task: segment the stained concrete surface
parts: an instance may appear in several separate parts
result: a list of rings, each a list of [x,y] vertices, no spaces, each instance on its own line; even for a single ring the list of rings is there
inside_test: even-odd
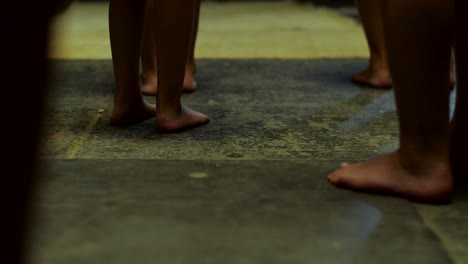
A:
[[[107,118],[112,104],[113,77],[110,61],[55,61],[55,88],[51,93],[44,124],[47,129],[42,138],[44,145],[40,157],[43,162],[43,175],[39,180],[34,207],[37,214],[31,239],[30,263],[350,263],[468,263],[468,199],[466,189],[457,191],[454,203],[447,206],[431,206],[415,204],[401,199],[368,195],[333,188],[326,181],[326,175],[343,160],[357,161],[394,149],[397,145],[397,124],[392,92],[354,86],[349,81],[350,75],[365,66],[365,60],[199,60],[198,91],[182,98],[187,105],[210,115],[212,122],[206,126],[179,134],[161,135],[154,133],[154,119],[126,129],[109,127]]]
[[[57,91],[51,95],[52,112],[44,120],[50,131],[47,135],[48,146],[42,155],[47,158],[141,158],[164,159],[212,159],[276,160],[280,159],[295,160],[299,159],[354,160],[391,150],[397,145],[397,126],[392,92],[354,86],[349,81],[352,72],[365,66],[364,60],[320,60],[314,61],[292,60],[201,60],[199,64],[198,82],[199,88],[197,92],[183,97],[183,101],[189,106],[210,116],[212,122],[206,126],[177,135],[160,135],[153,133],[154,119],[125,130],[108,126],[108,116],[112,106],[112,70],[110,61],[60,61],[57,70]]]

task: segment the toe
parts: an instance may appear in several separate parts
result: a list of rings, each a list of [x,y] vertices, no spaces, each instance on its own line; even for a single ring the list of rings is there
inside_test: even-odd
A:
[[[337,173],[335,172],[337,171],[334,172],[329,175],[328,176],[328,180],[331,184],[336,185],[338,184],[338,180],[339,178]]]
[[[350,164],[346,162],[342,162],[344,163],[341,163],[339,167],[340,169],[343,168],[350,166]]]

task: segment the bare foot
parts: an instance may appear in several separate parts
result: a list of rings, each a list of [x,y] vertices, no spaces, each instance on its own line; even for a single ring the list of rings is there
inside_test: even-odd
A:
[[[156,75],[152,74],[142,74],[141,77],[141,81],[142,91],[143,95],[156,96],[157,90],[157,79]],[[197,87],[197,84],[192,73],[187,70],[186,69],[184,80],[182,92],[185,93],[191,93],[195,91]]]
[[[149,95],[156,96],[157,90],[157,79],[156,75],[152,74],[143,74],[140,76],[141,82],[141,89],[143,94],[145,95]]]
[[[374,88],[387,89],[391,89],[392,85],[392,82],[390,74],[388,69],[372,70],[371,68],[367,68],[367,69],[354,75],[352,78],[352,81],[357,84],[362,85],[369,86]]]
[[[173,115],[167,115],[158,113],[157,118],[156,128],[157,132],[162,133],[173,133],[180,132],[200,126],[209,123],[209,117],[201,113],[195,111],[185,106],[182,106],[181,112],[177,114]]]
[[[195,92],[196,88],[197,88],[197,84],[194,78],[194,74],[193,74],[188,70],[186,70],[184,80],[182,92],[185,93],[191,93]]]
[[[370,87],[384,89],[388,89],[392,88],[392,82],[390,74],[388,69],[384,69],[377,71],[372,71],[369,67],[367,69],[354,75],[352,78],[352,82],[361,85],[369,86]],[[451,68],[450,73],[449,79],[450,81],[449,85],[452,90],[455,85],[455,74],[453,68]]]
[[[142,102],[138,103],[125,105],[115,106],[115,105],[110,117],[110,124],[113,126],[117,126],[124,127],[133,125],[144,121],[151,118],[155,117],[156,113],[156,109],[155,105],[149,104],[143,100]]]
[[[432,203],[450,203],[453,186],[453,181],[450,168],[448,162],[430,162],[417,168],[408,169],[402,166],[398,152],[394,152],[386,155],[381,156],[372,160],[351,165],[342,164],[342,166],[328,176],[329,182],[336,186],[362,192],[398,196],[417,202]]]

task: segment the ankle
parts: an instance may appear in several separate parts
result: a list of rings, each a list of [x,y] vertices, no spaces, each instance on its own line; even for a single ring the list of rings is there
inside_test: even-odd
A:
[[[195,61],[189,61],[187,64],[186,68],[186,72],[188,72],[192,74],[195,74],[196,70],[196,66]]]
[[[177,106],[172,106],[164,107],[159,105],[161,104],[157,104],[156,114],[159,120],[162,120],[173,119],[181,115],[182,113],[182,107],[181,105]]]
[[[372,73],[382,75],[386,75],[390,76],[389,68],[387,64],[385,63],[373,63],[372,65],[371,63],[369,67]]]
[[[373,55],[369,60],[369,67],[374,71],[384,71],[389,72],[389,66],[386,57],[385,57],[381,55]]]
[[[134,106],[138,106],[143,104],[144,102],[143,96],[140,94],[136,95],[132,94],[131,95],[123,96],[118,96],[114,97],[114,108],[122,109],[124,110],[133,108]]]
[[[429,173],[427,172],[446,170],[450,168],[450,162],[448,150],[441,150],[437,151],[431,150],[401,148],[397,151],[398,157],[398,161],[401,167],[412,174],[417,175],[423,175]]]

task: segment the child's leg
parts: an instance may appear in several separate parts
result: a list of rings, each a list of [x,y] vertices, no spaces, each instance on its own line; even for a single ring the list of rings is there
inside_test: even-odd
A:
[[[189,56],[188,61],[186,73],[184,81],[184,88],[188,93],[191,87],[193,92],[196,88],[196,83],[194,79],[194,76],[196,73],[195,49],[198,33],[200,16],[201,0],[195,0],[194,18],[194,22],[192,35],[191,40],[189,52]]]
[[[374,0],[356,0],[356,5],[358,8],[363,26],[367,41],[370,53],[369,63],[368,68],[361,72],[354,75],[352,79],[354,82],[378,88],[391,88],[392,83],[388,66],[388,63],[385,45],[382,13],[380,1]]]
[[[352,77],[353,82],[377,88],[391,88],[392,84],[388,63],[388,58],[385,46],[385,41],[384,30],[381,5],[380,1],[372,0],[356,0],[356,5],[359,11],[369,49],[370,55],[368,68],[363,71],[356,74]],[[454,71],[451,63],[449,72],[450,80],[450,87],[454,87],[455,81]]]
[[[462,0],[456,0],[456,11],[455,56],[457,76],[457,92],[456,107],[453,122],[453,128],[451,137],[451,159],[453,172],[457,178],[467,182],[468,168],[465,157],[468,146],[468,76],[468,50],[466,49],[468,46],[468,36],[466,33],[465,26],[468,21],[467,12],[468,10],[463,9]]]
[[[144,24],[144,14],[145,0],[111,0],[109,10],[109,22],[111,45],[116,86],[114,94],[114,108],[111,115],[111,124],[121,126],[131,125],[145,120],[155,116],[155,107],[150,105],[145,102],[140,91],[139,80],[139,62],[142,40]]]
[[[154,24],[154,0],[148,0],[146,11],[146,23],[142,54],[141,58],[142,66],[142,90],[145,95],[156,95],[157,89],[157,70],[156,63],[157,47],[155,41],[155,36],[156,30]],[[197,34],[200,6],[200,0],[196,0],[197,4],[195,11],[194,32],[191,41],[189,61],[186,68],[184,82],[182,91],[187,93],[194,92],[196,88],[196,83],[194,79],[195,69],[194,49]]]
[[[181,100],[181,96],[184,74],[186,68],[190,45],[190,40],[193,29],[195,0],[159,0],[155,2],[155,11],[156,43],[158,48],[157,65],[158,77],[157,110],[157,127],[158,131],[167,133],[174,132],[205,124],[209,121],[207,116],[192,110],[182,105]]]
[[[157,88],[156,51],[156,43],[154,35],[155,34],[154,19],[154,0],[147,0],[147,3],[145,11],[145,16],[146,18],[145,23],[143,43],[141,57],[141,75],[142,93],[149,95],[156,95]]]
[[[360,191],[390,194],[425,202],[445,202],[449,200],[453,185],[449,161],[449,78],[447,74],[450,58],[452,31],[452,20],[449,14],[453,8],[453,3],[445,0],[382,0],[390,67],[393,79],[400,124],[400,147],[398,151],[380,157],[370,161],[342,167],[329,176],[329,181],[334,184]]]

